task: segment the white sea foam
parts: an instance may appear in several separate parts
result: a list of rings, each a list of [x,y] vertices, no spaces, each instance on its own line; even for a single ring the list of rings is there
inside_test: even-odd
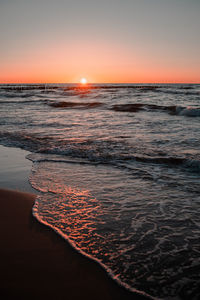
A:
[[[187,108],[177,107],[177,112],[179,115],[183,115],[191,117],[199,117],[200,115],[200,108],[196,108],[188,106]]]

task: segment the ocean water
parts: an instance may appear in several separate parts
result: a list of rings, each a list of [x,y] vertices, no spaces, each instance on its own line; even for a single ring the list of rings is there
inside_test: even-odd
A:
[[[99,261],[114,278],[131,289],[136,289],[157,298],[168,299],[199,299],[200,295],[200,125],[200,85],[134,85],[101,84],[84,86],[62,84],[58,85],[0,85],[0,143],[5,146],[18,147],[32,152],[27,156],[34,164],[29,178],[30,184],[40,193],[32,210],[37,219],[53,228],[83,253]]]

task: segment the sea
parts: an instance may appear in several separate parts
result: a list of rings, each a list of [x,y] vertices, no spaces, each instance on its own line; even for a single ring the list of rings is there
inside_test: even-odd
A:
[[[33,215],[41,222],[51,227],[81,253],[99,262],[114,279],[129,289],[138,290],[158,299],[200,299],[200,85],[194,84],[88,84],[84,85],[74,84],[27,84],[21,85],[5,84],[0,86],[0,144],[11,147],[18,147],[29,151],[28,159],[33,163],[29,181],[38,194],[33,210]]]

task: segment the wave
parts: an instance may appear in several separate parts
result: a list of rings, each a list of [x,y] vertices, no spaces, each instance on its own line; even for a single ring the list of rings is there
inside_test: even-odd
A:
[[[66,160],[65,157],[72,158],[79,161],[89,162],[93,164],[107,164],[119,167],[123,164],[129,168],[129,164],[140,163],[150,165],[162,165],[171,168],[180,168],[193,173],[200,173],[200,158],[196,156],[185,157],[187,156],[172,156],[165,152],[161,157],[160,155],[156,156],[150,153],[145,154],[139,150],[132,153],[127,145],[123,142],[110,141],[84,140],[66,140],[54,139],[50,136],[39,136],[34,134],[10,132],[0,132],[1,145],[19,147],[29,151],[37,153],[55,155],[59,157],[55,160]]]
[[[126,112],[138,112],[142,110],[147,110],[156,111],[154,110],[166,111],[171,114],[178,115],[188,116],[192,117],[196,117],[200,116],[200,107],[195,107],[187,106],[189,107],[173,106],[163,106],[152,104],[135,103],[133,104],[123,104],[113,105],[111,109],[115,111]]]
[[[168,106],[170,107],[161,106],[153,104],[136,103],[132,104],[132,103],[130,104],[123,104],[113,105],[112,108],[114,111],[129,112],[136,112],[147,109],[150,110],[165,110],[174,111],[176,110],[176,106]]]
[[[45,103],[48,101],[46,100],[41,100],[43,99],[35,100],[20,100],[22,99],[16,100],[1,100],[0,98],[0,103],[3,104],[22,104],[29,103],[33,103],[35,104],[39,102],[41,103]]]
[[[134,104],[123,104],[113,105],[112,108],[114,111],[129,112],[137,112],[143,109],[144,105],[145,104],[136,103]]]
[[[95,108],[103,105],[103,103],[99,102],[62,102],[64,101],[60,102],[49,103],[49,106],[57,108]]]
[[[64,96],[78,96],[81,98],[85,98],[95,93],[101,92],[105,93],[108,92],[106,96],[111,93],[117,93],[119,89],[124,91],[129,94],[131,93],[135,95],[138,92],[141,97],[144,93],[148,93],[172,94],[177,95],[179,94],[191,96],[200,96],[199,85],[178,85],[148,84],[92,84],[87,84],[86,86],[82,86],[79,84],[29,84],[19,85],[15,84],[13,85],[0,85],[0,96],[9,98],[16,97],[22,98],[23,97],[30,97],[39,94],[42,98],[42,94],[48,95],[49,93],[58,94]],[[119,96],[112,96],[115,97]]]
[[[112,269],[103,262],[103,261],[81,249],[81,248],[77,246],[76,242],[60,229],[59,228],[59,227],[52,224],[43,217],[39,212],[40,201],[42,201],[43,197],[45,197],[43,191],[36,186],[32,183],[31,183],[35,189],[41,192],[42,191],[43,195],[39,195],[36,197],[34,205],[32,209],[32,213],[35,218],[42,224],[50,228],[62,238],[69,243],[72,248],[79,253],[84,256],[98,264],[106,271],[109,276],[110,277],[120,286],[118,287],[123,287],[129,291],[130,292],[134,293],[133,296],[136,297],[155,300],[157,299],[154,297],[142,290],[137,289],[120,280],[119,276],[113,273]],[[56,191],[56,194],[58,194],[58,191]]]
[[[167,112],[170,114],[182,116],[195,117],[199,117],[200,115],[200,107],[196,107],[188,106],[189,107],[170,105],[172,106],[165,106],[153,104],[141,103],[127,103],[123,104],[116,104],[112,106],[111,105],[111,110],[115,111],[124,112],[131,112],[135,113],[137,112],[146,110],[147,111],[156,111]],[[62,101],[58,102],[52,101],[50,101],[46,99],[37,99],[37,98],[33,100],[0,100],[1,105],[2,104],[28,104],[35,103],[33,104],[40,103],[47,104],[52,107],[57,108],[64,108],[69,109],[71,108],[76,109],[74,108],[81,109],[88,109],[100,107],[105,105],[104,103],[96,101],[92,102],[82,102]],[[27,97],[24,95],[20,95],[20,97]],[[28,96],[32,96],[34,95],[30,95]],[[14,97],[13,94],[12,97]]]
[[[161,89],[163,88],[157,89],[158,92],[167,94],[182,95],[194,96],[198,96],[200,95],[200,91],[192,91],[192,88],[188,87],[189,88],[185,87],[182,87],[182,88],[171,90],[173,89]]]
[[[80,192],[78,202],[75,197],[75,189],[67,190],[67,186],[71,186],[69,179],[72,174],[76,174],[76,183],[82,181],[82,170],[79,174],[80,165],[74,168],[66,178],[66,166],[61,164],[41,164],[35,163],[33,175],[30,179],[32,186],[43,193],[36,200],[33,212],[40,222],[50,226],[65,238],[74,244],[72,245],[103,263],[111,268],[116,277],[136,288],[147,292],[164,298],[169,297],[168,290],[174,290],[177,294],[180,289],[191,290],[184,276],[186,272],[190,284],[193,279],[193,272],[198,277],[198,264],[195,260],[198,241],[198,228],[195,223],[196,218],[194,205],[192,202],[192,207],[185,203],[173,197],[174,189],[167,189],[167,194],[156,190],[157,186],[153,186],[156,194],[152,193],[152,185],[147,187],[142,185],[133,190],[138,194],[138,201],[134,201],[134,197],[130,197],[130,202],[122,200],[128,198],[129,190],[118,188],[116,184],[105,186],[102,181],[108,182],[109,174],[107,167],[97,171],[106,177],[101,177],[101,184],[95,194],[102,195],[102,199],[106,199],[106,210],[100,206],[101,198],[90,202],[91,193],[85,197],[84,201],[80,201]],[[84,182],[91,182],[89,187],[83,182],[82,188],[93,191],[90,174],[96,174],[95,168],[86,167],[84,171],[87,175]],[[116,193],[112,200],[108,201],[104,192],[108,186],[112,194]],[[56,219],[60,211],[68,222]],[[119,179],[121,173],[111,174],[116,178],[116,182],[121,186]],[[188,239],[195,252],[187,251]],[[42,183],[40,178],[46,178],[45,174],[51,175],[46,180]],[[77,220],[80,219],[75,216],[81,216],[77,231]],[[131,192],[134,185],[134,180],[130,186]],[[177,269],[177,265],[181,265],[182,270]],[[172,282],[176,282],[176,286],[172,287]],[[173,258],[168,260],[169,254]],[[94,223],[93,230],[89,231]],[[98,238],[93,239],[97,233]],[[189,240],[192,234],[193,240]],[[160,285],[164,287],[161,291]],[[185,246],[186,251],[182,251]],[[75,223],[74,227],[70,226]]]
[[[10,92],[6,92],[8,93],[0,93],[0,97],[9,98],[27,98],[35,96],[35,93],[21,93],[17,92],[17,93],[15,92],[10,93],[12,92]]]
[[[171,165],[177,165],[175,166],[182,165],[185,161],[185,159],[184,158],[176,157],[154,157],[136,156],[135,159],[137,161],[148,163],[164,164]]]
[[[176,112],[178,115],[182,115],[192,117],[199,117],[200,115],[200,108],[198,107],[192,107],[188,106],[190,107],[178,107],[176,108]]]
[[[195,172],[199,173],[200,171],[200,162],[199,160],[191,159],[180,157],[173,157],[169,156],[163,157],[155,157],[135,156],[135,160],[140,162],[158,164],[162,164],[173,167],[178,166],[180,166],[192,171]]]
[[[159,157],[154,157],[150,158],[140,156],[132,156],[126,157],[122,155],[114,156],[109,161],[104,155],[103,160],[100,161],[99,156],[97,160],[91,159],[88,155],[88,161],[83,160],[79,157],[65,157],[66,152],[62,151],[63,152],[57,150],[52,152],[50,157],[45,155],[49,153],[48,151],[42,154],[37,153],[35,154],[31,154],[26,157],[33,162],[56,162],[76,164],[83,165],[96,165],[103,164],[110,165],[136,172],[136,168],[130,167],[129,162],[133,163],[135,161],[144,163],[149,164],[160,165],[164,165],[172,168],[175,167],[181,167],[191,172],[196,173],[200,173],[200,161],[193,159],[188,159],[177,157],[165,157],[167,158]],[[153,179],[153,176],[147,172],[143,170],[139,170],[139,173],[142,174],[142,177],[151,180]],[[126,164],[122,163],[126,162]]]

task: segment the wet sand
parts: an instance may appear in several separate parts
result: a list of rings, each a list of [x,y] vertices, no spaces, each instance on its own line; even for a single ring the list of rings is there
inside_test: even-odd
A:
[[[119,285],[108,276],[104,269],[95,262],[85,257],[77,252],[64,240],[51,229],[40,223],[32,216],[32,207],[34,203],[35,195],[22,192],[0,189],[0,239],[1,243],[0,252],[0,298],[3,299],[90,299],[101,299],[105,300],[110,299],[147,299],[147,297],[134,293],[128,291]]]
[[[25,157],[31,152],[28,152],[28,151],[13,147],[7,147],[0,145],[0,188],[15,190],[36,194],[34,193],[38,192],[34,189],[33,189],[28,180],[29,175],[31,171],[32,166],[32,162]]]

